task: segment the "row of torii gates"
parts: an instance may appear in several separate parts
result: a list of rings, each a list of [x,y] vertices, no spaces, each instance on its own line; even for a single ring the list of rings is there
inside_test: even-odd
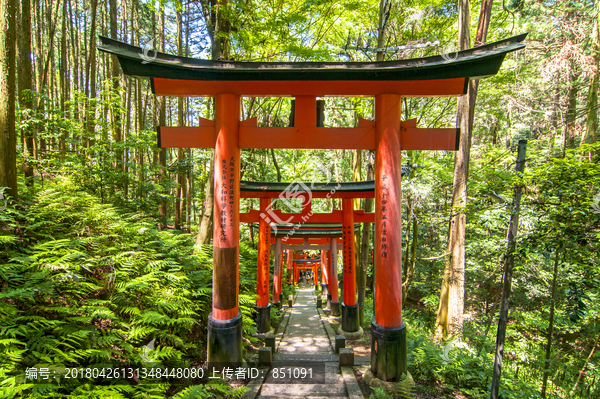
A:
[[[401,120],[402,97],[460,96],[467,93],[469,79],[478,79],[497,74],[507,53],[524,48],[525,34],[448,55],[386,62],[249,62],[209,61],[157,53],[152,63],[141,57],[144,49],[103,37],[98,48],[117,57],[125,74],[150,80],[153,94],[168,96],[215,96],[215,120],[199,119],[196,127],[158,127],[158,148],[214,148],[215,188],[213,243],[214,247],[212,312],[208,320],[208,363],[240,364],[243,360],[242,337],[242,318],[238,304],[239,278],[239,225],[241,221],[262,223],[258,211],[240,216],[240,149],[252,148],[325,149],[368,149],[376,151],[374,190],[375,213],[365,217],[374,222],[374,299],[375,315],[371,323],[371,368],[374,375],[383,380],[396,380],[406,372],[406,327],[402,318],[401,269],[401,150],[458,150],[460,133],[457,129],[416,128],[416,120]],[[373,96],[375,120],[360,119],[356,128],[324,128],[317,125],[317,96]],[[295,98],[293,127],[258,127],[256,118],[241,121],[241,96],[291,96]],[[328,223],[341,223],[350,226],[361,217],[345,205],[352,200],[344,198],[342,214],[312,215],[310,221],[316,224],[326,217]],[[281,219],[299,223],[302,216],[295,214],[280,215]],[[354,267],[345,272],[344,284],[355,285],[350,277]],[[346,249],[349,265],[353,258],[354,245]],[[356,303],[345,297],[347,310]],[[258,305],[266,305],[261,294]],[[265,255],[260,261],[266,265],[268,261]],[[356,289],[344,289],[344,295]],[[263,234],[266,229],[262,218]],[[269,205],[265,200],[263,210]]]
[[[356,227],[354,223],[373,223],[375,214],[353,209],[353,199],[374,198],[375,190],[375,181],[353,183],[312,183],[308,185],[293,183],[241,182],[241,198],[260,198],[260,211],[251,210],[248,214],[240,214],[240,222],[258,223],[259,231],[257,286],[257,327],[259,332],[268,332],[270,325],[269,280],[271,249],[274,253],[273,298],[272,302],[280,306],[281,302],[283,266],[283,251],[287,251],[287,262],[288,276],[293,276],[293,282],[298,280],[300,268],[313,270],[313,281],[317,284],[314,276],[318,268],[316,260],[293,258],[293,251],[316,250],[322,252],[319,261],[323,277],[322,281],[323,291],[327,293],[327,304],[333,316],[342,316],[342,334],[355,337],[362,330],[359,324],[357,299],[354,240]],[[272,199],[282,198],[282,192],[304,200],[301,213],[293,214],[284,214],[279,210],[272,209]],[[315,214],[312,210],[312,198],[342,198],[342,210],[336,210],[328,214]],[[337,274],[337,254],[341,248],[343,256],[343,302],[340,309]],[[382,249],[387,251],[388,245],[384,236]],[[304,262],[307,266],[300,266]],[[341,237],[341,246],[338,241]],[[289,200],[288,196],[283,200]]]

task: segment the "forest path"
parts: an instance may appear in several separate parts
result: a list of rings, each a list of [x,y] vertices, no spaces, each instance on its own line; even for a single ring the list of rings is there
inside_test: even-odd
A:
[[[278,368],[286,373],[290,370],[304,374],[305,370],[312,369],[313,381],[302,382],[302,379],[284,380],[273,378],[272,372],[263,384],[260,393],[259,399],[291,398],[319,399],[324,398],[336,399],[349,397],[344,379],[341,373],[337,357],[331,349],[330,342],[316,307],[316,299],[313,286],[306,288],[302,287],[298,290],[296,300],[292,308],[287,329],[275,355],[272,369]]]

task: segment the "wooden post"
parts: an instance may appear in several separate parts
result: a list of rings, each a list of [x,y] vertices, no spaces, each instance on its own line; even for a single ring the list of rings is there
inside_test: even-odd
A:
[[[287,250],[287,264],[288,284],[292,283],[293,274],[292,269],[293,271],[293,250]]]
[[[343,271],[344,275],[343,284],[342,324],[342,335],[345,335],[347,339],[357,339],[361,334],[346,334],[360,332],[360,327],[358,321],[358,308],[356,300],[356,281],[355,258],[355,246],[354,217],[353,200],[345,197],[342,201],[343,225],[342,229],[343,233]]]
[[[497,333],[496,348],[490,396],[490,399],[497,399],[499,394],[499,387],[505,338],[508,318],[508,302],[511,291],[512,272],[514,265],[514,257],[516,249],[516,238],[518,230],[518,222],[522,189],[519,184],[516,189],[507,237],[507,251],[504,263],[503,288],[502,293],[500,314]],[[517,174],[522,174],[525,166],[526,148],[527,140],[519,140],[516,167]]]
[[[321,276],[322,278],[321,282],[322,290],[322,295],[328,296],[328,278],[327,257],[327,251],[325,250],[321,250]]]
[[[281,252],[282,238],[276,238],[275,251],[274,267],[273,288],[273,293],[272,302],[280,308],[281,306],[280,298],[281,294],[282,263],[282,250]]]
[[[259,238],[258,251],[257,274],[257,288],[256,317],[257,331],[260,333],[265,333],[269,331],[271,327],[270,318],[269,289],[270,253],[270,249],[271,229],[269,223],[262,217],[259,222]],[[270,198],[260,198],[260,209],[261,213],[265,213],[271,202]]]
[[[331,239],[331,258],[329,270],[329,283],[330,281],[329,290],[331,297],[330,308],[332,316],[340,316],[339,295],[338,283],[337,272],[337,240],[335,237]]]
[[[212,311],[208,319],[208,363],[242,364],[243,359],[242,334],[242,316],[238,306],[239,284],[239,216],[240,170],[239,130],[240,108],[240,95],[221,94],[216,96],[215,134],[216,138],[214,164],[214,193],[213,264],[213,292]]]
[[[406,373],[406,329],[402,319],[401,238],[401,149],[400,136],[401,96],[392,94],[375,96],[376,150],[375,175],[375,264],[374,268],[375,276],[374,298],[375,316],[371,326],[372,333],[371,346],[371,370],[376,377],[382,380],[396,380]]]

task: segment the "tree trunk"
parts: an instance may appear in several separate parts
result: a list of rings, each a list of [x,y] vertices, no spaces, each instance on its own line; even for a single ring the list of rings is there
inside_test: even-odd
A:
[[[446,261],[445,265],[436,324],[436,334],[438,338],[443,334],[454,334],[461,331],[463,322],[464,302],[465,243],[466,227],[466,215],[463,208],[467,205],[467,184],[472,133],[475,106],[478,86],[478,81],[474,80],[469,83],[468,93],[460,97],[457,102],[457,126],[461,129],[459,148],[455,155],[453,185],[453,191],[452,210],[457,213],[451,219],[446,253],[450,254]],[[470,0],[459,0],[459,50],[470,48]],[[475,41],[476,45],[485,43],[491,14],[492,0],[484,0],[482,4]]]
[[[501,370],[505,338],[508,319],[508,301],[510,296],[511,290],[512,273],[514,265],[514,256],[516,248],[516,238],[518,231],[518,222],[522,189],[519,185],[516,189],[507,237],[507,251],[504,264],[504,270],[500,317],[497,334],[495,359],[494,363],[490,399],[498,399]],[[524,170],[526,154],[526,140],[519,140],[516,168],[517,174],[522,174]]]
[[[195,246],[195,252],[204,244],[209,244],[212,238],[213,218],[213,212],[214,184],[214,150],[212,150],[210,158],[209,171],[205,188],[205,201],[203,205],[203,212],[200,221],[198,234]]]
[[[15,66],[16,56],[16,26],[16,0],[0,0],[0,36],[0,187],[8,187],[6,194],[10,195],[15,201],[18,197],[17,184],[16,159],[15,103],[15,86],[16,70]]]
[[[357,292],[358,296],[357,301],[359,316],[359,325],[362,325],[364,317],[365,282],[366,277],[363,273],[363,266],[361,263],[362,258],[360,252],[362,248],[361,241],[362,236],[360,230],[355,236],[354,242],[355,250],[355,273]],[[361,169],[362,169],[362,150],[354,150],[353,159],[353,181],[362,181]],[[360,199],[353,199],[353,210],[357,210],[360,209]],[[365,229],[365,224],[361,224],[361,229]]]
[[[577,79],[577,75],[575,71],[575,65],[571,60],[568,75],[569,77],[567,93],[568,91],[566,116],[564,124],[564,143],[563,150],[575,148],[576,123],[576,107],[577,103],[578,87],[576,83]]]
[[[222,17],[222,8],[227,7],[228,0],[201,0],[201,4],[205,23],[212,45],[212,59],[215,60],[229,59],[228,44],[231,27],[228,21]],[[211,155],[211,160],[208,178],[205,189],[206,196],[202,218],[201,217],[196,244],[196,250],[203,244],[209,244],[212,238],[213,212],[214,190],[214,149]]]
[[[116,145],[115,153],[116,163],[114,166],[117,170],[124,171],[123,154],[123,150],[119,147],[122,140],[121,117],[121,113],[118,108],[122,105],[120,100],[118,104],[113,104],[111,110],[113,129],[113,141]],[[118,40],[117,33],[118,24],[117,23],[117,0],[109,0],[110,12],[110,35],[113,40]],[[115,94],[119,94],[120,82],[120,74],[118,60],[114,54],[111,58],[111,75],[113,86],[113,90]]]
[[[60,87],[61,96],[60,97],[60,107],[61,111],[65,117],[68,117],[67,110],[69,80],[67,74],[68,67],[67,64],[67,29],[68,17],[67,0],[63,0],[61,31],[61,38],[60,61],[59,65]],[[66,150],[66,141],[68,137],[68,130],[64,128],[59,140],[59,151],[63,154]]]
[[[561,247],[559,246],[556,251],[555,258],[553,273],[553,277],[551,294],[551,298],[549,320],[549,326],[547,336],[547,340],[545,357],[544,370],[541,392],[541,395],[544,399],[546,396],[547,384],[549,373],[550,360],[552,344],[552,340],[554,325],[555,301],[556,295],[557,275],[558,273],[559,257],[561,251]]]
[[[414,209],[414,204],[410,206],[411,211],[410,212],[414,214],[412,218],[412,235],[410,249],[410,256],[406,256],[406,273],[405,278],[402,285],[402,302],[405,303],[406,301],[407,295],[414,276],[416,261],[416,251],[418,243],[418,237],[419,225],[416,213]],[[409,249],[408,242],[408,228],[407,231],[407,254]],[[408,217],[410,218],[410,214]]]
[[[96,36],[97,4],[99,0],[91,0],[91,23],[89,35],[90,38],[88,60],[88,66],[86,69],[89,83],[86,86],[86,94],[89,89],[89,99],[86,104],[86,130],[87,136],[85,142],[86,147],[89,148],[94,145],[95,133],[95,119],[96,105],[95,107],[96,89]]]
[[[159,173],[159,183],[161,187],[162,196],[159,207],[160,223],[160,228],[166,228],[167,222],[167,203],[165,197],[167,196],[168,192],[165,187],[167,178],[166,161],[166,149],[158,149],[158,158],[160,170]],[[165,24],[164,5],[161,5],[159,16],[159,26],[158,30],[159,38],[159,51],[164,52],[165,46]],[[158,100],[159,106],[159,111],[158,126],[166,126],[166,96],[160,96]]]
[[[581,380],[584,375],[588,365],[596,350],[600,341],[600,336],[597,336],[596,340],[591,351],[586,360],[582,368],[578,373],[578,377],[570,393],[570,396],[574,396],[578,386]]]
[[[383,48],[385,45],[385,34],[391,6],[391,0],[380,0],[379,13],[378,35],[377,46],[379,48]],[[377,61],[383,61],[384,57],[384,51],[378,51],[376,56]]]
[[[277,181],[280,182],[281,182],[281,171],[275,155],[274,150],[275,149],[270,149],[270,152],[272,157],[273,163],[276,169],[277,175]]]
[[[594,25],[592,37],[592,49],[595,56],[595,63],[596,69],[591,81],[589,91],[587,109],[587,119],[584,143],[591,144],[596,143],[596,135],[598,127],[598,97],[600,66],[600,1],[595,1],[594,6]]]
[[[186,178],[187,174],[186,170],[183,166],[185,163],[185,157],[186,153],[183,148],[178,148],[178,158],[177,181],[178,185],[177,189],[175,209],[176,213],[175,228],[178,229],[182,229],[182,221],[185,221],[185,214],[187,191],[187,183]],[[178,55],[183,57],[183,43],[182,20],[181,10],[178,9],[176,13],[177,35],[177,41]],[[184,97],[178,97],[178,126],[182,127],[185,126],[184,115]]]
[[[19,72],[18,76],[19,80],[19,88],[20,94],[19,99],[21,108],[26,109],[29,113],[33,113],[32,88],[32,71],[31,48],[31,5],[30,0],[21,0],[21,25],[19,41]],[[22,132],[24,139],[24,146],[23,151],[26,155],[23,164],[25,182],[28,187],[33,187],[34,183],[33,167],[30,162],[34,160],[34,152],[33,133],[30,127],[25,127]]]
[[[455,155],[454,166],[453,191],[452,211],[457,213],[451,218],[446,252],[450,256],[446,259],[436,323],[436,334],[438,338],[443,334],[455,334],[461,331],[463,322],[464,300],[465,235],[466,225],[466,215],[464,211],[467,199],[467,183],[469,158],[471,143],[471,132],[469,128],[469,93],[460,97],[457,102],[457,126],[461,129],[459,148]],[[459,50],[470,48],[470,0],[459,0]]]

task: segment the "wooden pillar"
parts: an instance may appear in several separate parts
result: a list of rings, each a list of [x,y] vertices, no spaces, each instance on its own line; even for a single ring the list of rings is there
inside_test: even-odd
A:
[[[328,296],[328,278],[327,257],[327,251],[325,250],[321,250],[321,277],[322,295]]]
[[[237,364],[243,362],[242,331],[242,316],[238,306],[239,284],[239,213],[240,167],[239,131],[240,109],[240,95],[222,94],[216,97],[215,135],[216,139],[214,162],[214,194],[213,263],[213,289],[212,312],[209,316],[208,325],[208,363]]]
[[[331,295],[331,299],[330,308],[332,316],[340,316],[339,295],[338,283],[337,272],[337,238],[331,238],[331,255],[329,271],[329,292]]]
[[[287,250],[287,270],[288,284],[291,284],[292,282],[293,275],[292,271],[293,267],[293,250]]]
[[[259,238],[258,251],[257,274],[257,286],[256,319],[257,329],[259,333],[267,333],[270,329],[270,315],[269,292],[270,256],[271,227],[263,217],[259,222]],[[266,198],[260,198],[260,212],[265,213],[270,205],[272,199]]]
[[[342,228],[343,236],[343,274],[344,272],[343,287],[342,322],[342,333],[348,339],[357,339],[363,334],[359,324],[358,309],[356,298],[356,271],[355,267],[354,218],[353,199],[345,198],[342,201],[343,206],[342,210],[343,218],[343,224]]]
[[[281,308],[280,298],[281,294],[282,262],[282,250],[281,252],[282,238],[276,238],[275,249],[274,269],[273,286],[273,293],[272,302]]]
[[[375,316],[371,326],[372,333],[371,352],[371,369],[376,377],[383,380],[395,380],[406,372],[406,329],[402,320],[401,237],[401,152],[400,133],[401,99],[399,95],[386,94],[375,96],[376,150],[375,173],[375,263],[374,267],[375,277],[374,298]]]

